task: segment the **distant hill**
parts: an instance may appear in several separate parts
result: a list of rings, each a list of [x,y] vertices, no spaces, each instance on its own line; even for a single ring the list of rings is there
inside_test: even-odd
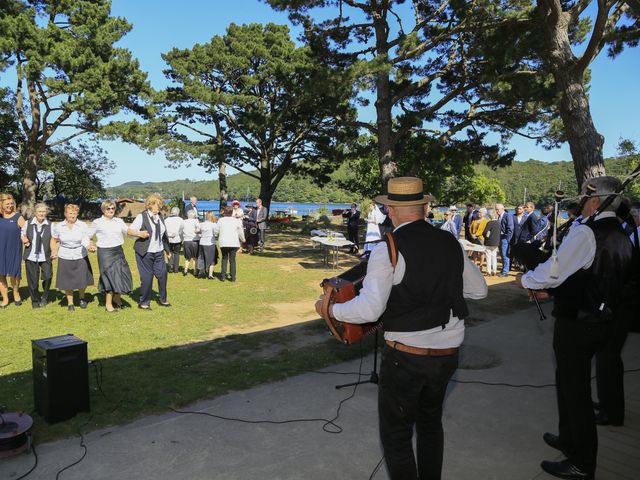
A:
[[[495,178],[500,184],[506,195],[506,204],[511,205],[522,203],[526,187],[526,200],[539,204],[551,201],[558,186],[570,197],[578,195],[572,161],[546,162],[532,160],[523,162],[515,162],[510,166],[494,170],[481,164],[475,167],[477,172],[489,178]],[[219,188],[217,180],[204,180],[198,181],[186,179],[164,182],[150,182],[130,181],[118,186],[107,188],[107,195],[113,198],[142,198],[151,193],[158,193],[165,198],[171,198],[194,195],[201,199],[219,199]],[[285,177],[277,188],[275,201],[288,202],[346,203],[357,200],[350,192],[338,187],[333,182],[323,187],[316,186],[309,178]],[[259,181],[239,172],[228,177],[227,181],[231,199],[256,198],[259,194]],[[623,178],[631,172],[627,157],[605,159],[606,173]],[[333,180],[345,177],[351,173],[342,168],[332,175]]]

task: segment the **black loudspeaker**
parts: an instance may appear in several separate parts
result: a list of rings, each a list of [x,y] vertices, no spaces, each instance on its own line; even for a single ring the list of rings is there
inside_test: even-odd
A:
[[[87,343],[71,334],[54,337],[32,340],[32,347],[34,400],[35,410],[49,423],[59,422],[71,418],[79,412],[89,412],[89,379],[87,349]]]

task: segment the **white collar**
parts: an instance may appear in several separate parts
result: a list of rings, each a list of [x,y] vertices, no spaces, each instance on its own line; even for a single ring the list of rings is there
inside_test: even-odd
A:
[[[45,216],[45,218],[41,224],[36,221],[38,220],[34,217],[33,217],[30,222],[30,224],[37,225],[48,225],[49,223],[49,222]]]

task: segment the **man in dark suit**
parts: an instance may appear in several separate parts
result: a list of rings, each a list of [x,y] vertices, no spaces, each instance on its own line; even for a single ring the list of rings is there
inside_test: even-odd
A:
[[[185,208],[185,218],[188,218],[188,215],[189,211],[193,210],[196,214],[195,218],[198,219],[199,217],[199,212],[197,208],[197,197],[193,196],[190,197],[190,202]]]
[[[347,237],[349,241],[353,243],[350,252],[357,254],[359,249],[358,231],[360,216],[360,212],[357,208],[357,204],[352,202],[351,209],[343,211],[342,217],[347,219]]]
[[[462,222],[464,226],[465,237],[466,241],[471,239],[470,226],[473,219],[473,214],[475,210],[475,205],[472,203],[468,203],[466,206],[466,213],[464,214]]]
[[[508,248],[513,236],[514,228],[514,224],[513,217],[506,212],[503,204],[498,203],[495,207],[495,211],[498,217],[498,221],[500,222],[500,242],[499,247],[502,263],[502,269],[499,275],[501,277],[507,276],[510,269],[510,259],[508,253]]]

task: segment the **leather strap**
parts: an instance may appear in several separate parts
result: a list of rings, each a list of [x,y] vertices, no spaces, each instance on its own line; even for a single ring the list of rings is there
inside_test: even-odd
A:
[[[429,348],[423,348],[406,345],[395,341],[386,340],[386,344],[390,347],[394,349],[399,351],[416,355],[437,357],[444,356],[448,356],[456,354],[459,350],[457,347],[441,349]]]

